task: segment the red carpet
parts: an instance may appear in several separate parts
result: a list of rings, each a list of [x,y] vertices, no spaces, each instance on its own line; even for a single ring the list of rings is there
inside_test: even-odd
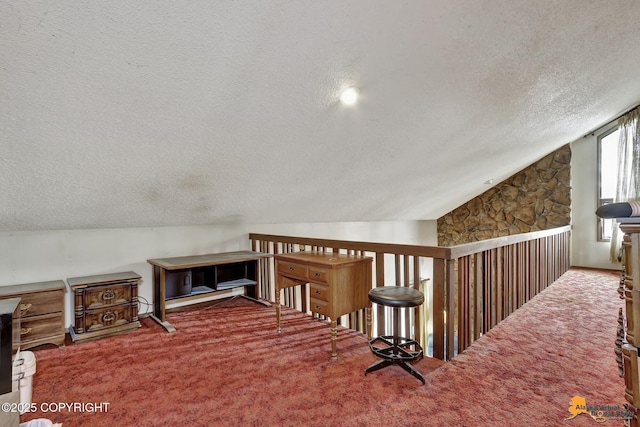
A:
[[[415,365],[426,377],[426,386],[396,366],[363,376],[363,369],[376,360],[369,350],[365,335],[340,328],[338,340],[338,361],[330,361],[329,325],[292,310],[283,309],[283,335],[275,335],[275,309],[240,299],[216,306],[170,314],[168,319],[178,330],[172,335],[146,318],[137,332],[83,344],[36,350],[37,370],[33,382],[33,400],[40,409],[47,402],[109,403],[107,412],[68,411],[28,413],[20,421],[43,417],[62,423],[64,427],[79,426],[394,426],[406,425],[479,426],[591,426],[599,424],[585,413],[565,422],[572,396],[582,396],[589,405],[624,405],[624,384],[618,376],[614,352],[618,308],[623,304],[616,292],[618,277],[612,273],[573,269],[449,363],[427,358]],[[622,425],[622,421],[608,419],[605,426]]]

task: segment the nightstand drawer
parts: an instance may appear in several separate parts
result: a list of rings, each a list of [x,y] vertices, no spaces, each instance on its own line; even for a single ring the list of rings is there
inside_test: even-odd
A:
[[[24,320],[30,317],[57,312],[62,312],[64,309],[64,290],[56,290],[54,291],[45,291],[37,293],[32,293],[20,295],[21,318]]]
[[[634,289],[634,286],[632,276],[630,273],[628,275],[625,271],[625,273],[623,273],[624,285],[625,289],[630,289],[630,290]]]
[[[84,294],[84,308],[88,310],[114,306],[118,305],[125,304],[131,301],[131,283],[120,283],[115,285],[98,286],[87,288]]]
[[[45,315],[23,319],[21,321],[21,345],[29,344],[35,341],[48,339],[52,337],[59,337],[63,342],[64,338],[64,329],[63,318],[58,314],[51,314],[49,315]]]
[[[327,302],[329,301],[329,288],[330,287],[312,283],[310,285],[310,298],[311,298]]]
[[[625,390],[625,397],[628,402],[637,407],[640,406],[640,398],[638,360],[638,352],[637,348],[629,344],[624,344],[622,349],[624,368]]]
[[[640,290],[632,290],[626,289],[624,292],[625,305],[627,322],[626,338],[629,344],[636,346],[640,343]]]
[[[132,323],[135,315],[137,319],[137,307],[134,308],[129,305],[124,305],[122,306],[115,306],[98,310],[87,311],[84,316],[84,332],[93,332],[98,330],[102,330],[107,328],[111,328]]]
[[[633,277],[633,266],[632,251],[632,247],[629,235],[625,234],[623,238],[622,249],[622,259],[624,267],[623,277],[624,279],[624,284],[626,289],[634,289],[632,275]]]

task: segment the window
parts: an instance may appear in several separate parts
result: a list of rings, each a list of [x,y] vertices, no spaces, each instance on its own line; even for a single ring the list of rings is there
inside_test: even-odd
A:
[[[598,195],[598,207],[613,202],[615,196],[618,166],[618,158],[619,128],[617,127],[604,133],[598,137],[598,180],[599,184]],[[606,219],[598,218],[598,241],[610,241],[612,236],[612,231],[614,224],[614,219]]]

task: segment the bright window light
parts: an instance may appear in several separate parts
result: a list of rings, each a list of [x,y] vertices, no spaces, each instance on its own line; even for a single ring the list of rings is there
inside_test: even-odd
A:
[[[599,194],[598,207],[614,201],[616,191],[618,166],[618,153],[619,129],[615,129],[598,137],[599,159]],[[598,221],[598,241],[610,241],[614,224],[614,219],[604,219],[600,218]]]

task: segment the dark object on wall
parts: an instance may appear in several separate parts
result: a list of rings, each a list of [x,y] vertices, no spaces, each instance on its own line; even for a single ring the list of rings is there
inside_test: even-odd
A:
[[[640,216],[640,201],[633,201],[627,202],[612,203],[604,205],[600,207],[596,210],[596,215],[601,218],[612,218],[633,217]]]

